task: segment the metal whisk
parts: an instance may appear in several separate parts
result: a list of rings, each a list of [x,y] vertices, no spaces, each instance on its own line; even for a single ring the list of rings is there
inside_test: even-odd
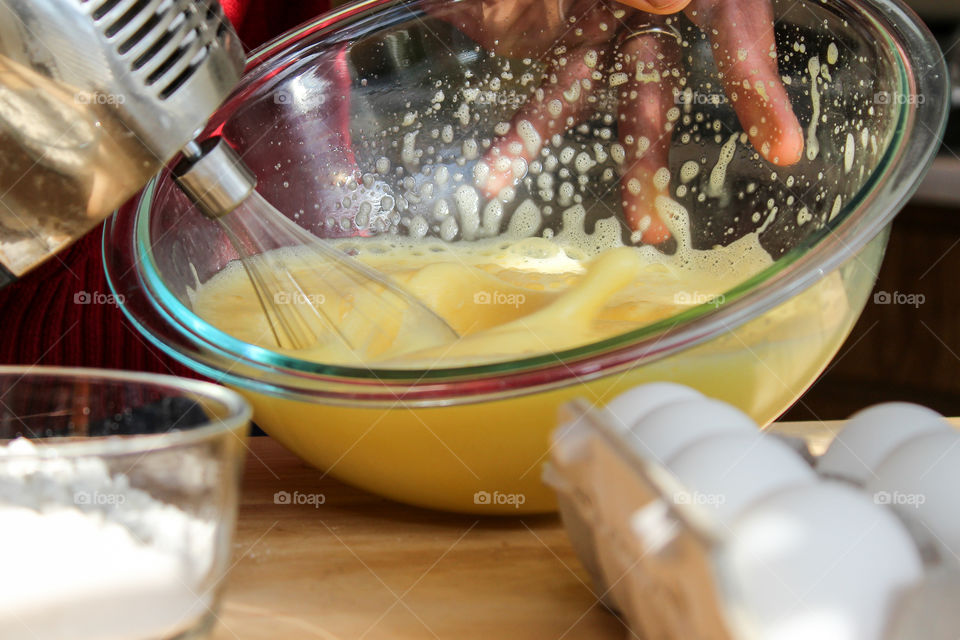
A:
[[[456,339],[457,333],[427,306],[392,280],[313,235],[277,210],[255,191],[256,178],[230,146],[219,137],[212,137],[199,144],[191,143],[184,150],[184,160],[173,169],[177,183],[204,214],[218,222],[235,248],[250,279],[279,346],[288,349],[307,349],[331,339],[337,339],[359,356],[381,351],[407,328],[437,344]],[[392,328],[388,333],[384,328],[385,320]]]

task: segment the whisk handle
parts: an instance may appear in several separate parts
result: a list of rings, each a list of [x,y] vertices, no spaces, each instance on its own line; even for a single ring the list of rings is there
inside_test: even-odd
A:
[[[177,184],[204,214],[211,218],[218,218],[231,212],[245,200],[253,191],[257,183],[256,178],[237,153],[219,136],[213,136],[198,144],[193,142],[184,152],[184,158],[173,168],[173,174]]]

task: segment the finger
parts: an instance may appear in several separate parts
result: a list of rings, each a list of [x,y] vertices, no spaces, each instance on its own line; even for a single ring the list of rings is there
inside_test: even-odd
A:
[[[486,48],[506,57],[535,57],[542,52],[542,47],[554,41],[557,35],[568,28],[561,3],[566,0],[462,0],[458,2],[434,3],[424,3],[424,10],[433,17],[451,25]]]
[[[671,133],[679,112],[674,103],[675,78],[669,71],[676,68],[679,58],[679,45],[672,35],[655,31],[650,31],[626,38],[622,43],[620,49],[625,69],[630,72],[618,95],[618,128],[620,143],[625,151],[621,173],[621,199],[626,220],[632,230],[641,232],[642,241],[649,244],[660,244],[671,237],[670,231],[657,212],[656,199],[668,195],[670,174],[668,167]]]
[[[621,4],[649,13],[664,15],[680,12],[690,4],[690,0],[620,0]]]
[[[555,81],[547,80],[512,118],[507,132],[498,138],[484,158],[484,163],[490,174],[482,186],[487,197],[495,197],[503,188],[512,184],[525,173],[526,165],[537,157],[543,147],[553,135],[562,133],[582,120],[584,114],[589,108],[588,100],[592,93],[592,74],[594,70],[585,59],[587,50],[573,50],[566,57],[566,64],[562,67],[552,63],[548,71],[548,78],[554,77]]]
[[[596,87],[605,81],[606,75],[604,71],[612,25],[607,8],[594,8],[577,20],[575,28],[581,33],[580,45],[551,57],[545,75],[545,81],[511,119],[508,130],[496,140],[484,157],[483,164],[487,173],[481,187],[488,198],[496,197],[504,187],[512,185],[521,177],[526,165],[537,157],[543,147],[553,135],[562,133],[582,121],[596,99]],[[600,28],[606,22],[606,28]]]
[[[693,0],[686,11],[688,15],[710,38],[715,47],[714,57],[727,93],[739,118],[753,145],[768,161],[781,166],[791,165],[800,160],[804,146],[803,133],[779,74],[777,65],[772,6],[768,0]]]

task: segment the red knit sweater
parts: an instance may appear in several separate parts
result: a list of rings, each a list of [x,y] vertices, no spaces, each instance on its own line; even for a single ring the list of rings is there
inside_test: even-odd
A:
[[[0,291],[0,325],[3,335],[0,341],[0,364],[34,364],[117,368],[186,375],[195,375],[148,344],[125,319],[119,308],[109,304],[75,304],[74,295],[80,291],[109,293],[102,266],[101,247],[102,228],[98,227],[73,246],[31,273],[18,282]],[[241,40],[248,50],[328,9],[329,0],[292,0],[277,2],[262,0],[221,0],[227,15],[236,27]]]

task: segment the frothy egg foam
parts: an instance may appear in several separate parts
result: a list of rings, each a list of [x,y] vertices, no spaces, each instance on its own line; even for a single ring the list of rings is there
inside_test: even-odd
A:
[[[374,314],[380,335],[361,352],[350,348],[332,332],[309,349],[295,351],[296,357],[321,363],[402,368],[477,365],[557,352],[583,346],[663,320],[693,306],[718,303],[725,291],[773,263],[753,233],[727,246],[702,251],[691,246],[687,211],[678,203],[662,195],[654,204],[677,240],[678,250],[668,256],[651,247],[623,245],[620,221],[612,217],[598,221],[592,233],[585,230],[586,211],[580,204],[563,211],[563,228],[550,239],[533,235],[539,227],[540,210],[531,202],[516,211],[506,232],[496,237],[446,243],[439,239],[392,236],[336,240],[337,247],[388,276],[445,320],[461,337],[437,343],[436,336],[421,335],[416,324],[403,321],[402,312],[377,298],[376,290],[363,287],[330,289],[335,267],[303,248],[281,249],[283,262],[302,284],[306,296],[295,302],[316,304],[342,333],[350,334],[352,313]],[[200,317],[238,339],[273,349],[279,348],[244,268],[237,260],[192,292],[193,309]]]

